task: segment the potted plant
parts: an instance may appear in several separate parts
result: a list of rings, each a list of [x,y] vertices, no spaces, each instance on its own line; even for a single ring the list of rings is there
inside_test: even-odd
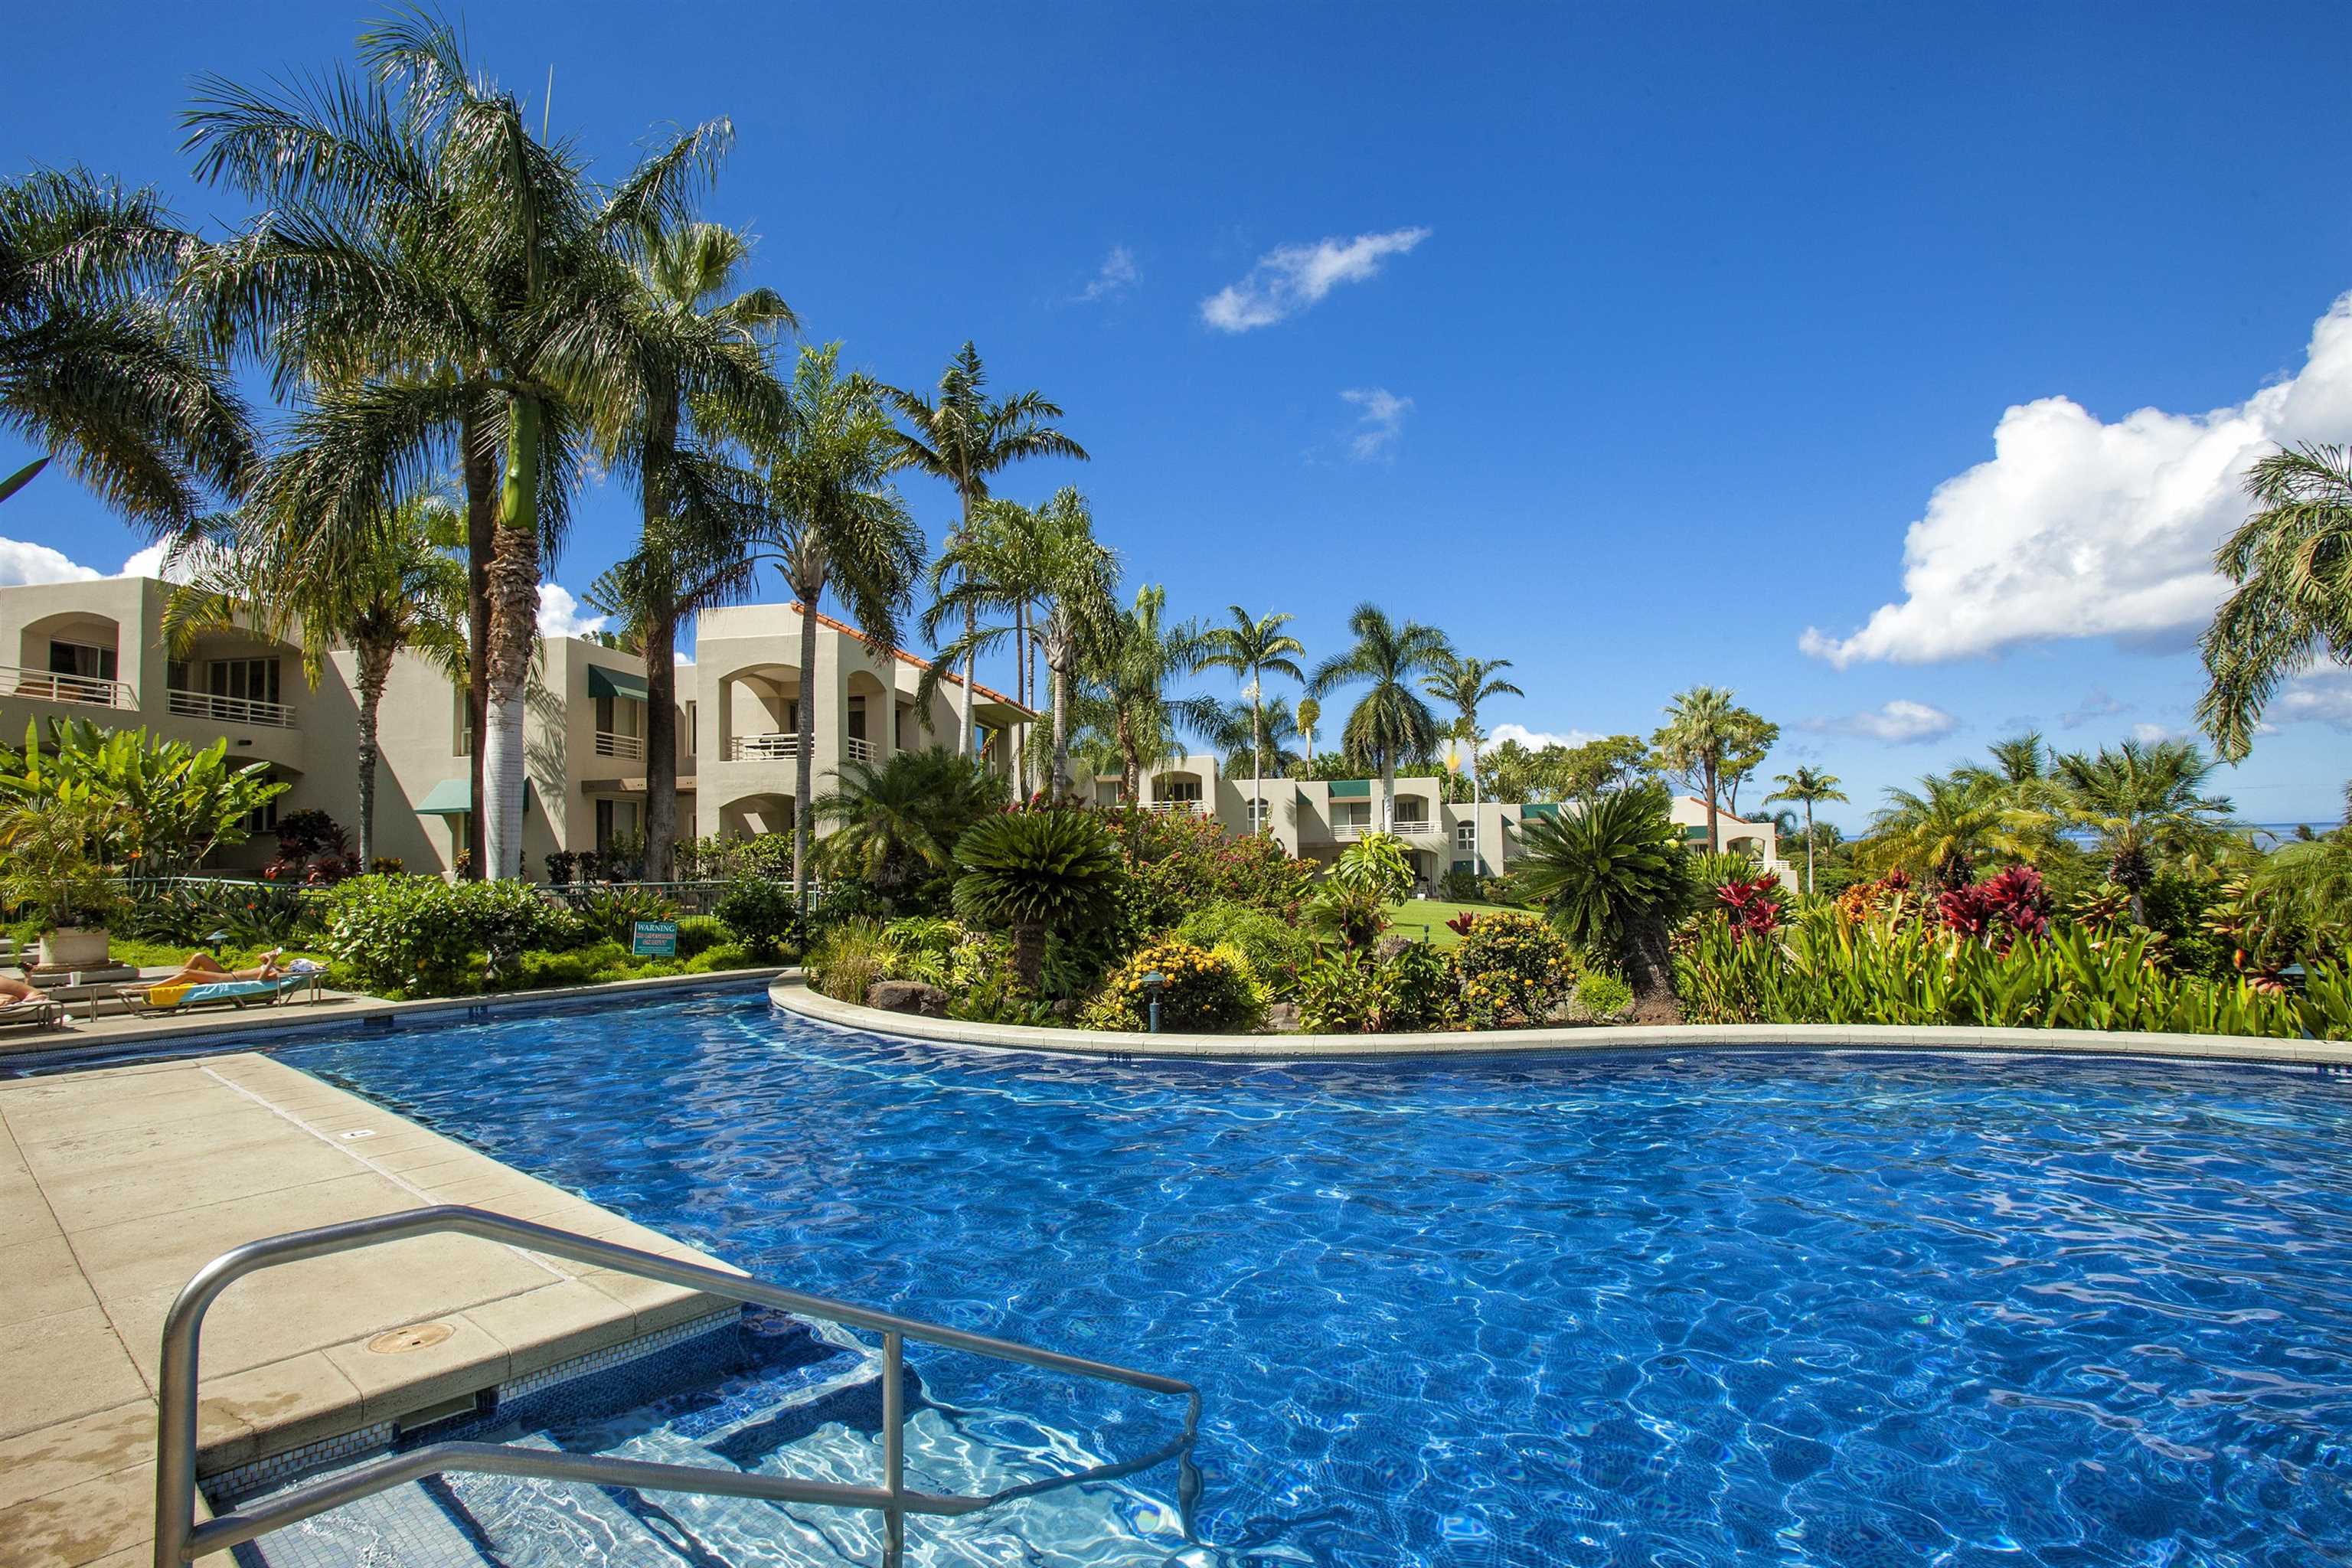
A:
[[[121,902],[102,856],[113,835],[112,811],[87,792],[70,788],[47,799],[15,799],[0,809],[0,851],[5,851],[0,879],[11,902],[29,912],[40,926],[38,965],[48,970],[92,969],[105,965],[110,954],[109,923]]]

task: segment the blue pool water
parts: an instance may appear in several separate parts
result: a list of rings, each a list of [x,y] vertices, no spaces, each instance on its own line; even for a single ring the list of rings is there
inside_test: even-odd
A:
[[[1199,1534],[1229,1561],[1339,1564],[2003,1564],[2338,1563],[2352,1560],[2352,1080],[2307,1071],[2056,1059],[1693,1053],[1677,1058],[1123,1065],[971,1052],[830,1030],[778,1016],[757,995],[701,998],[320,1041],[280,1057],[772,1279],[971,1328],[1192,1377],[1205,1387]],[[1144,1452],[1167,1436],[1167,1405],[909,1346],[932,1396],[1025,1413],[1107,1453]]]

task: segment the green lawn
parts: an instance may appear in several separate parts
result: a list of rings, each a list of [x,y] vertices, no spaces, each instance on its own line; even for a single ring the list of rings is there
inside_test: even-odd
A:
[[[1453,948],[1461,938],[1444,922],[1465,911],[1481,915],[1502,910],[1506,906],[1477,902],[1455,902],[1433,900],[1410,900],[1385,908],[1391,931],[1419,941],[1425,926],[1432,945]]]

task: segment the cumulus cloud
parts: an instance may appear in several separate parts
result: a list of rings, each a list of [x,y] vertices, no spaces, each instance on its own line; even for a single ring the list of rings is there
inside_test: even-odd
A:
[[[1401,435],[1404,420],[1414,405],[1412,399],[1393,395],[1383,387],[1344,389],[1339,395],[1360,410],[1357,428],[1350,443],[1351,456],[1360,462],[1385,456]]]
[[[1516,742],[1530,750],[1539,750],[1551,745],[1576,748],[1604,737],[1595,733],[1575,729],[1563,732],[1537,731],[1517,723],[1507,722],[1495,725],[1490,731],[1486,751],[1506,742]]]
[[[53,547],[0,537],[0,585],[17,585],[96,580],[101,574],[79,564]]]
[[[1376,275],[1389,257],[1408,253],[1430,235],[1431,229],[1417,226],[1358,236],[1351,239],[1330,237],[1315,243],[1283,245],[1261,257],[1246,276],[1202,301],[1200,313],[1206,323],[1222,331],[1237,333],[1273,324],[1320,302],[1338,284],[1367,280]]]
[[[571,593],[557,584],[544,582],[540,585],[537,629],[541,637],[559,638],[586,636],[604,629],[609,618],[601,615],[584,616],[578,602]]]
[[[2154,722],[2142,721],[2132,725],[2130,732],[2131,738],[2145,745],[2189,739],[2189,732],[2182,729]]]
[[[1115,245],[1110,250],[1093,279],[1081,289],[1076,298],[1082,302],[1093,302],[1123,297],[1139,281],[1139,274],[1130,249],[1123,245]]]
[[[2266,707],[2263,729],[2267,732],[2294,722],[2321,722],[2343,731],[2352,731],[2352,668],[2334,664],[2321,664],[2290,681]]]
[[[2132,705],[2117,700],[2103,688],[2095,688],[2073,709],[2058,715],[2061,728],[2072,730],[2095,721],[2128,711]]]
[[[1816,718],[1805,721],[1799,727],[1815,732],[1848,735],[1897,744],[1938,740],[1952,734],[1959,726],[1954,715],[1930,705],[1909,700],[1892,700],[1877,709],[1839,717]]]
[[[184,554],[176,561],[170,558],[170,546],[159,543],[142,548],[127,559],[117,575],[124,577],[151,577],[174,584],[184,584],[193,580],[197,568],[217,551],[210,544],[200,544],[194,552]]]
[[[2352,421],[2352,294],[2344,295],[2315,324],[2302,369],[2234,405],[2195,415],[2144,408],[2108,424],[2062,395],[2008,408],[1994,431],[1994,458],[1939,484],[1905,539],[1902,601],[1884,605],[1849,637],[1807,628],[1799,647],[1841,668],[1867,659],[1920,663],[1991,653],[2027,641],[2073,636],[2172,640],[2205,624],[2225,589],[2210,561],[2215,546],[2246,513],[2241,481],[2249,463],[2282,444],[2338,438]]]

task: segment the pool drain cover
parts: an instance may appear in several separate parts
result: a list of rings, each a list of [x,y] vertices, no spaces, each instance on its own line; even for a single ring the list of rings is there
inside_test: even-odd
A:
[[[392,1354],[404,1353],[429,1348],[447,1341],[454,1333],[454,1327],[445,1322],[432,1322],[402,1328],[381,1334],[367,1342],[367,1349],[373,1353]]]

